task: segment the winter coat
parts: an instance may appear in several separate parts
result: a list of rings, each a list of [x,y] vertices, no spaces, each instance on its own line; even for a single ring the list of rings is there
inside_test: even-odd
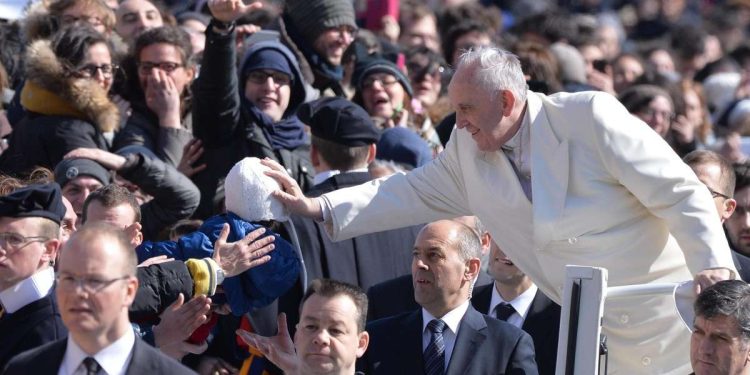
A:
[[[62,63],[53,52],[49,41],[39,39],[27,48],[26,63],[27,80],[21,94],[21,103],[26,111],[25,117],[15,126],[9,142],[9,149],[4,152],[0,158],[0,169],[5,173],[14,174],[24,172],[35,166],[41,166],[53,169],[66,153],[80,147],[96,148],[108,150],[110,146],[102,133],[115,131],[119,123],[119,115],[117,107],[110,101],[105,90],[92,79],[70,77],[65,71]]]
[[[266,235],[272,235],[276,238],[273,243],[276,248],[269,254],[272,258],[269,262],[257,267],[249,269],[240,275],[225,279],[222,285],[233,313],[238,316],[251,311],[255,308],[261,308],[271,303],[293,286],[297,280],[301,267],[299,258],[291,244],[272,231],[266,229]],[[224,223],[228,223],[230,227],[230,232],[226,242],[236,242],[260,226],[245,221],[233,213],[228,213],[214,216],[206,220],[198,231],[181,237],[177,242],[172,241],[160,242],[145,242],[136,248],[139,263],[155,256],[166,255],[177,260],[186,260],[190,258],[203,258],[212,256],[214,243],[218,238]]]

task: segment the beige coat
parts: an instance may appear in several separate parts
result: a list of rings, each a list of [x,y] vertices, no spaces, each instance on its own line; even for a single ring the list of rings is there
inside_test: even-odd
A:
[[[334,239],[461,215],[475,214],[484,222],[496,242],[545,293],[559,303],[567,264],[603,267],[609,269],[609,286],[656,282],[675,282],[693,279],[692,275],[706,268],[721,266],[735,269],[710,193],[664,141],[644,123],[632,116],[610,95],[594,92],[548,96],[529,92],[527,109],[531,127],[533,205],[528,201],[508,160],[503,152],[481,152],[465,130],[455,131],[444,152],[432,163],[409,173],[324,195],[331,216],[329,228]],[[604,331],[608,336],[610,352],[610,374],[646,374],[689,373],[689,332],[679,321],[671,297],[612,299],[605,304]]]

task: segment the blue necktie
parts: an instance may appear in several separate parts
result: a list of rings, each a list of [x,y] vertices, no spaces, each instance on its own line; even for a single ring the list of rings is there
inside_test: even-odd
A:
[[[441,320],[433,320],[428,323],[428,328],[432,333],[430,342],[424,353],[425,369],[425,375],[443,375],[445,372],[445,346],[443,338],[443,331],[447,325]]]

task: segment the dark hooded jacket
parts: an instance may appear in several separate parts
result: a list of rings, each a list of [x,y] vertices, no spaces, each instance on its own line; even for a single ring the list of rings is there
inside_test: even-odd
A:
[[[283,165],[304,191],[312,186],[314,170],[309,160],[309,139],[304,145],[291,149],[284,148],[274,149],[262,130],[244,106],[244,82],[240,83],[240,79],[236,63],[235,35],[234,31],[225,36],[217,34],[210,24],[206,31],[206,46],[199,76],[193,87],[193,124],[195,137],[201,140],[205,149],[202,162],[207,164],[206,170],[197,174],[193,178],[201,191],[202,200],[198,216],[209,216],[212,212],[219,180],[224,177],[235,163],[245,157],[271,158]],[[304,81],[294,56],[288,49],[278,42],[260,42],[249,48],[240,64],[241,68],[249,56],[263,49],[273,49],[285,56],[294,73],[289,104],[283,116],[284,119],[295,115],[298,106],[304,102],[307,95]]]
[[[5,173],[15,174],[27,171],[35,166],[42,166],[53,169],[68,151],[81,147],[96,148],[108,150],[109,145],[102,133],[115,131],[119,123],[118,109],[109,99],[106,91],[93,80],[70,77],[64,71],[62,62],[54,54],[49,41],[39,39],[28,47],[26,58],[27,80],[21,94],[21,102],[26,111],[24,118],[15,126],[7,149],[0,158],[0,170]]]

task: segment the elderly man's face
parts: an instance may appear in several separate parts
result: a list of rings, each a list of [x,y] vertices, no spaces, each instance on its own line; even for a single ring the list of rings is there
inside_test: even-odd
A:
[[[735,199],[737,203],[737,207],[732,215],[725,223],[728,235],[736,250],[746,255],[750,255],[750,187],[746,187],[735,192]]]
[[[134,298],[137,287],[137,280],[126,271],[124,251],[118,242],[106,237],[92,238],[74,238],[67,243],[61,255],[58,272],[58,283],[56,294],[62,318],[64,323],[74,338],[82,336],[91,337],[112,337],[111,333],[120,331],[123,319],[127,320],[127,311]]]
[[[357,322],[359,314],[355,304],[350,297],[343,295],[338,295],[334,297],[324,297],[314,293],[304,303],[294,339],[297,354],[301,361],[300,373],[309,374],[336,374],[353,373],[355,360],[363,355],[369,342],[368,332],[359,332]]]
[[[0,222],[0,233],[4,234],[0,239],[0,292],[29,277],[44,267],[55,258],[57,247],[49,242],[58,240],[45,237],[40,231],[40,220],[47,220],[42,218],[19,218],[1,217]]]
[[[463,303],[468,297],[468,287],[475,275],[470,273],[468,263],[461,258],[457,245],[458,227],[463,224],[452,221],[446,220],[429,224],[422,229],[418,235],[413,250],[413,257],[411,269],[416,301],[434,316],[439,317]]]
[[[694,330],[691,337],[691,348],[690,357],[692,366],[696,375],[737,375],[750,373],[750,368],[747,364],[750,359],[750,343],[742,337],[739,327],[734,319],[723,315],[718,315],[709,319],[696,316],[694,324]]]
[[[495,93],[491,93],[477,86],[473,76],[477,69],[472,66],[459,68],[450,83],[448,93],[450,101],[456,113],[456,126],[470,133],[479,150],[492,152],[496,151],[512,137],[515,132],[514,127],[516,120],[511,116],[512,104],[505,101],[514,96],[508,91],[502,91]]]

